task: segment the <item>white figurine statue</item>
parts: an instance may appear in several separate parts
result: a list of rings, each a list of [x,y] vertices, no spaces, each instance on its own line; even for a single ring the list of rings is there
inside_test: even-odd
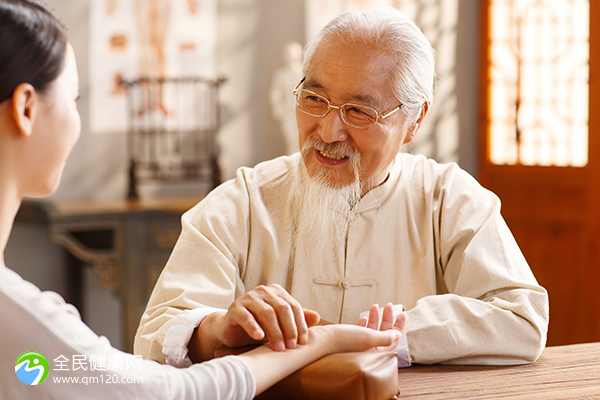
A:
[[[295,99],[292,92],[302,78],[302,66],[303,48],[301,44],[297,42],[287,42],[283,49],[284,66],[275,71],[272,81],[270,93],[270,98],[273,116],[280,122],[282,131],[286,144],[286,154],[292,154],[299,151],[298,144],[298,134],[295,115]]]

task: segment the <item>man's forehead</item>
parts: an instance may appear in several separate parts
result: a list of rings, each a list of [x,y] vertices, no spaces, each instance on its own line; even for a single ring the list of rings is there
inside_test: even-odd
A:
[[[334,96],[336,101],[365,103],[374,106],[383,106],[394,96],[391,88],[393,84],[393,73],[395,62],[386,49],[378,48],[361,41],[351,40],[347,38],[330,37],[323,40],[316,49],[306,73],[305,89],[316,91],[327,96]]]

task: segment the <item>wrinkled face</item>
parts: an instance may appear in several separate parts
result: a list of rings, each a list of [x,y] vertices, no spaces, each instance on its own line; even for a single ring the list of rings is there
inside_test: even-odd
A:
[[[362,194],[381,184],[386,178],[393,160],[400,150],[402,145],[411,141],[417,128],[406,120],[404,110],[401,109],[368,129],[360,129],[348,125],[342,120],[339,110],[333,109],[324,117],[310,116],[296,108],[300,148],[308,144],[302,156],[311,178],[320,175],[326,176],[327,184],[332,187],[341,187],[349,185],[358,177],[362,185]],[[336,39],[326,39],[317,49],[307,72],[305,81],[300,88],[306,89],[325,97],[334,106],[350,103],[373,107],[381,116],[399,106],[401,102],[394,95],[391,86],[395,62],[382,51],[360,44],[340,41]],[[361,157],[358,171],[354,171],[350,156],[353,153]]]
[[[34,172],[31,177],[28,196],[42,196],[50,194],[55,191],[58,186],[66,160],[78,139],[81,131],[81,122],[76,101],[79,95],[79,80],[73,48],[68,44],[64,69],[43,95],[39,96],[40,102],[33,128],[32,138],[35,142],[31,157],[34,162]]]

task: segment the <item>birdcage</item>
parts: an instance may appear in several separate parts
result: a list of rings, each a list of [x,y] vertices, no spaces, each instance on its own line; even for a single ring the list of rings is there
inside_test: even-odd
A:
[[[129,180],[128,199],[135,199],[139,197],[139,185],[151,182],[165,183],[196,182],[211,189],[220,184],[220,172],[218,164],[218,149],[215,138],[219,125],[218,100],[217,92],[224,79],[209,79],[198,77],[182,77],[178,78],[142,78],[131,81],[120,81],[127,91],[129,122],[127,140],[129,163]]]

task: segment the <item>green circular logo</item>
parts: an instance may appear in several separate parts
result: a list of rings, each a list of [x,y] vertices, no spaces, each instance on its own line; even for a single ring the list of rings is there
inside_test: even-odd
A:
[[[17,359],[15,365],[15,371],[17,376],[20,381],[28,385],[36,385],[42,383],[47,377],[49,370],[49,364],[45,356],[38,352],[33,351],[29,351],[20,355]]]

